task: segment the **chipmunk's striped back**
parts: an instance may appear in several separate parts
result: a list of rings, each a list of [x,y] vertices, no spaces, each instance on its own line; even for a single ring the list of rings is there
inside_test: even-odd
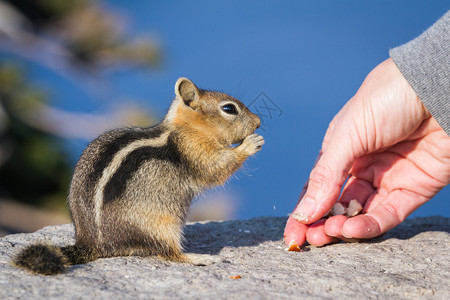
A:
[[[183,262],[193,262],[192,255],[188,257],[182,251],[182,230],[193,196],[202,190],[225,182],[247,157],[259,151],[264,141],[262,137],[253,133],[260,124],[259,118],[253,114],[239,101],[225,94],[200,90],[188,79],[180,77],[175,86],[176,97],[167,115],[161,124],[148,128],[126,128],[109,131],[91,142],[82,155],[77,165],[72,179],[68,201],[71,216],[75,226],[76,242],[74,246],[59,247],[44,245],[37,245],[27,248],[16,257],[14,265],[43,274],[56,274],[63,271],[67,265],[86,262],[102,257],[133,255],[149,256],[156,255],[166,259]],[[240,143],[236,148],[231,146]]]

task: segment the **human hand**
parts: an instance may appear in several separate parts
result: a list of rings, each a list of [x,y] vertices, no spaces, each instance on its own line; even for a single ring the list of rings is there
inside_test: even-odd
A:
[[[376,67],[367,77],[354,97],[346,103],[330,124],[324,138],[321,151],[298,203],[286,224],[285,233],[285,241],[288,245],[292,240],[301,246],[306,240],[313,245],[325,245],[339,240],[373,238],[400,224],[405,218],[420,206],[429,200],[450,182],[450,138],[429,113],[391,59],[388,59]],[[337,201],[346,203],[355,198],[363,207],[362,214],[352,218],[344,216],[334,216],[327,219],[321,219]],[[339,195],[347,177],[347,181],[338,200]]]

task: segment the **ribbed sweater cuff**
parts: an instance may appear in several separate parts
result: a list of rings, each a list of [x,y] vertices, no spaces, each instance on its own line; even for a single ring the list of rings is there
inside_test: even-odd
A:
[[[422,102],[445,131],[450,137],[450,11],[449,11],[427,30],[417,38],[401,46],[390,50],[390,55],[393,60],[400,71],[415,91]]]

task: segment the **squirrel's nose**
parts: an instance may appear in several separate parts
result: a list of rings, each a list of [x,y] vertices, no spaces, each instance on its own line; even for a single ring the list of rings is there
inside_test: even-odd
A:
[[[256,130],[257,129],[261,126],[261,121],[259,117],[257,115],[256,119],[257,118]]]

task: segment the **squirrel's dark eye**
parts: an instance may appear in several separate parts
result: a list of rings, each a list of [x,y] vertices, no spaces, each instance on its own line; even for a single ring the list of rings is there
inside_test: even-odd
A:
[[[223,106],[222,105],[222,109],[225,113],[234,115],[238,114],[237,107],[236,109],[235,105],[231,104],[227,104]]]

